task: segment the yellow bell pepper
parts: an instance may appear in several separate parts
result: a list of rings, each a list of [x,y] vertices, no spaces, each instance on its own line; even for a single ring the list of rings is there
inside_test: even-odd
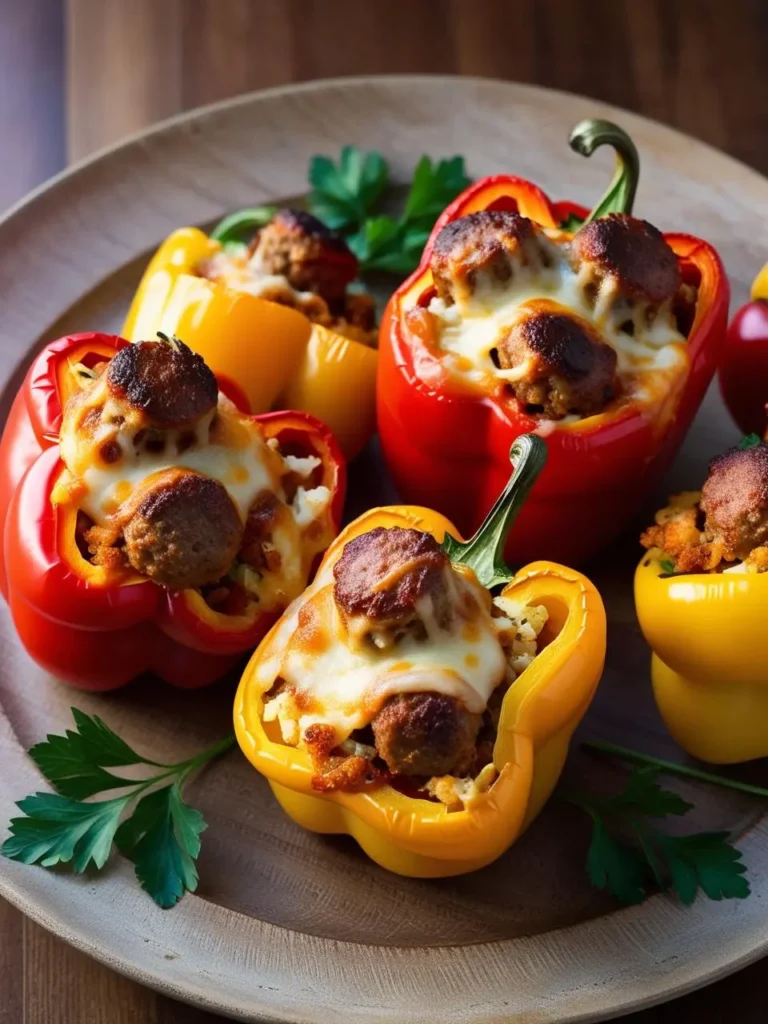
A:
[[[755,301],[763,299],[768,299],[768,262],[761,269],[753,281],[751,288],[750,295],[751,300]]]
[[[153,337],[158,331],[177,336],[201,355],[216,374],[231,380],[245,393],[254,414],[285,407],[309,412],[330,425],[347,459],[356,456],[375,431],[375,388],[377,351],[311,322],[301,312],[197,276],[194,270],[221,249],[221,244],[196,228],[181,228],[168,237],[150,261],[135,296],[123,328],[123,335],[133,342]]]
[[[691,756],[713,763],[738,763],[768,755],[768,641],[765,626],[765,610],[768,605],[768,574],[726,573],[663,576],[661,550],[651,549],[642,560],[635,573],[635,603],[640,626],[652,650],[652,682],[657,705],[671,735]]]
[[[255,653],[241,681],[235,704],[235,729],[241,748],[257,770],[266,777],[280,805],[296,823],[314,832],[350,834],[373,860],[393,872],[414,877],[445,877],[479,869],[501,855],[537,815],[557,784],[574,730],[588,708],[603,670],[606,638],[605,613],[597,590],[583,575],[555,563],[535,562],[520,570],[502,592],[522,604],[544,604],[550,616],[539,640],[545,645],[505,694],[493,757],[499,775],[493,785],[465,809],[453,812],[437,802],[410,797],[386,785],[366,792],[318,792],[312,788],[312,767],[306,751],[283,744],[275,723],[263,723],[263,686],[256,681],[261,657],[269,648],[270,636]],[[511,493],[526,458],[517,446],[530,438],[520,438],[511,451],[521,457],[509,486],[477,535],[465,545],[455,540],[446,550],[464,572],[474,572],[485,586],[496,582],[500,575],[511,576],[499,562],[507,529],[532,481],[523,482],[517,495]],[[441,514],[424,508],[403,506],[372,509],[353,522],[330,547],[318,572],[326,571],[338,560],[347,541],[377,527],[407,527],[431,533],[438,541],[457,536],[454,526]],[[539,438],[533,439],[538,457],[544,447]]]

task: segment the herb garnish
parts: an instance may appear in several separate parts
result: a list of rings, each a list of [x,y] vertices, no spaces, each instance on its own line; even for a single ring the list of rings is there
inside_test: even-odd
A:
[[[232,747],[236,741],[231,735],[195,757],[171,766],[141,757],[100,719],[72,708],[76,731],[67,730],[64,736],[52,735],[28,752],[57,793],[35,793],[16,804],[25,816],[12,819],[9,836],[0,852],[8,858],[48,868],[69,863],[76,872],[104,868],[114,845],[133,863],[140,884],[161,908],[174,906],[186,891],[195,891],[199,879],[195,862],[201,848],[200,835],[207,826],[201,814],[182,800],[182,789],[189,776],[209,761]],[[139,765],[161,770],[138,781],[119,777],[106,769]],[[107,800],[86,802],[93,795],[123,790],[123,794]]]

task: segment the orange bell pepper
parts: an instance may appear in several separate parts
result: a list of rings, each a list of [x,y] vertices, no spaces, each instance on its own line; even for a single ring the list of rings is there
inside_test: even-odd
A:
[[[312,323],[302,312],[225,286],[197,275],[196,269],[221,249],[221,243],[195,227],[177,229],[161,245],[145,270],[123,328],[123,336],[134,342],[155,336],[158,331],[179,337],[203,358],[218,377],[235,381],[247,396],[252,414],[287,408],[308,412],[330,425],[347,459],[359,453],[375,431],[375,389],[377,350]]]
[[[544,560],[527,565],[511,578],[501,556],[507,531],[545,459],[544,443],[530,435],[517,441],[511,453],[517,469],[481,530],[467,543],[458,542],[456,528],[442,515],[427,508],[399,506],[373,509],[351,523],[330,547],[318,571],[321,586],[349,540],[377,527],[411,528],[431,533],[444,547],[453,561],[488,587],[509,580],[502,593],[524,604],[544,604],[550,616],[540,639],[544,646],[504,696],[493,759],[499,774],[493,785],[462,811],[450,811],[442,804],[406,795],[387,785],[363,792],[318,792],[312,788],[313,769],[306,751],[283,744],[274,723],[263,723],[264,687],[257,682],[260,660],[266,656],[276,625],[254,655],[242,678],[235,705],[235,730],[242,749],[257,770],[265,776],[283,809],[301,826],[320,833],[344,833],[353,836],[368,855],[385,868],[411,877],[443,877],[475,870],[499,857],[534,819],[554,789],[565,760],[571,736],[590,703],[602,673],[606,639],[605,612],[598,592],[582,574]]]

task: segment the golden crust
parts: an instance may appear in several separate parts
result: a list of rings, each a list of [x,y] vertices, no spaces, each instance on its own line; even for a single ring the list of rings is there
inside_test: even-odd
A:
[[[702,490],[701,508],[705,515],[707,528],[723,540],[727,559],[745,559],[754,548],[762,546],[768,542],[768,443],[763,442],[748,448],[734,448],[712,460],[709,467],[709,475]]]
[[[622,292],[628,297],[658,306],[673,299],[680,285],[680,271],[676,256],[659,230],[646,221],[637,219],[625,214],[614,213],[595,220],[580,228],[572,240],[571,253],[576,269],[585,264],[591,265],[599,276],[609,276],[615,278]]]
[[[548,262],[547,250],[549,243],[541,231],[529,219],[518,214],[500,211],[480,211],[460,218],[446,225],[437,236],[431,258],[431,268],[437,294],[448,304],[469,299],[475,291],[481,276],[500,283],[510,281],[516,269],[524,267],[539,269]]]
[[[161,428],[191,425],[215,409],[218,399],[218,385],[213,373],[201,357],[180,341],[174,339],[170,341],[146,341],[126,346],[117,353],[109,363],[106,374],[107,387],[111,397],[118,402],[143,413],[149,422]]]
[[[514,325],[498,347],[499,362],[503,369],[525,365],[525,373],[521,378],[510,382],[509,386],[521,404],[550,419],[559,419],[569,414],[588,416],[601,411],[615,395],[618,388],[616,372],[617,358],[615,350],[601,339],[597,332],[585,321],[547,300],[538,300],[527,303],[530,311]]]

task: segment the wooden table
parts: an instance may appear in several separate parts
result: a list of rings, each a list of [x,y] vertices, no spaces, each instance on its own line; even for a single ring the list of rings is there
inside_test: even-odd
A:
[[[768,172],[768,108],[763,57],[768,47],[768,18],[761,0],[563,0],[0,0],[0,210],[73,160],[179,110],[279,83],[340,75],[398,72],[453,72],[515,79],[595,96],[674,125]],[[0,1024],[201,1024],[221,1019],[147,991],[72,950],[0,900]],[[730,1015],[747,1024],[764,1020],[765,960],[720,983],[669,1005],[625,1018],[638,1024],[686,1022],[717,1024]]]

